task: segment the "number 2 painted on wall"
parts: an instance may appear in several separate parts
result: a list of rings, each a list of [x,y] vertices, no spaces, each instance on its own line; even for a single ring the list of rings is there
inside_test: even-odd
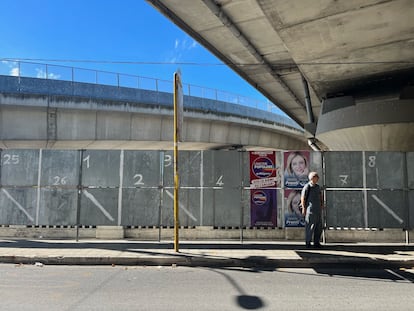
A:
[[[133,179],[138,181],[134,182],[134,185],[137,186],[144,185],[143,179],[143,175],[141,174],[135,174],[133,178]]]

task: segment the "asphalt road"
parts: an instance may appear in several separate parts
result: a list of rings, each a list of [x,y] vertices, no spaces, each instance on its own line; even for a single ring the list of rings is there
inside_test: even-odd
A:
[[[413,310],[414,302],[414,270],[401,269],[391,270],[370,270],[354,268],[330,269],[268,269],[167,267],[75,266],[52,266],[0,264],[0,310],[178,310],[182,311],[191,310],[320,310]]]

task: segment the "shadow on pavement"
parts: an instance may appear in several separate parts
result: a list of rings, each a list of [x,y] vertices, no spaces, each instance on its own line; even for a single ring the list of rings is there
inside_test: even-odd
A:
[[[119,242],[98,241],[94,242],[81,240],[78,242],[71,240],[50,240],[12,239],[7,239],[0,240],[0,247],[44,248],[72,248],[77,249],[88,248],[92,248],[114,250],[143,249],[174,249],[174,242],[140,241],[133,241],[123,240]],[[306,250],[317,251],[320,249],[308,249],[303,245],[297,243],[275,242],[247,242],[243,243],[211,242],[188,242],[184,241],[179,243],[180,249],[184,250],[199,249],[245,250],[249,249],[254,250]],[[414,244],[406,245],[401,244],[389,245],[384,245],[380,244],[374,245],[367,245],[327,244],[320,250],[329,251],[344,251],[356,253],[365,253],[386,255],[389,254],[394,254],[400,251],[414,251]]]
[[[171,263],[175,258],[178,265],[199,266],[227,266],[260,269],[279,267],[311,267],[317,269],[326,267],[363,268],[397,268],[414,266],[414,256],[408,253],[414,251],[414,245],[354,245],[326,245],[321,249],[306,249],[304,245],[296,243],[279,242],[248,242],[244,243],[230,242],[199,242],[195,241],[189,242],[180,242],[180,253],[174,252],[174,246],[172,242],[134,241],[125,240],[115,241],[103,241],[45,240],[15,239],[2,239],[0,243],[0,248],[33,249],[58,249],[75,250],[90,249],[116,251],[122,252],[124,256],[135,254],[141,256],[140,262],[135,260],[135,264],[155,265]],[[390,255],[406,256],[406,260],[390,260],[378,258],[374,255]],[[132,260],[128,261],[120,257],[117,262],[121,264],[134,264]],[[99,260],[101,255],[96,255],[96,263],[105,264],[109,261]],[[82,264],[94,264],[92,260],[88,261],[84,260]],[[264,255],[261,251],[273,251]],[[49,262],[53,264],[53,258],[48,258]],[[165,258],[164,262],[159,258]]]

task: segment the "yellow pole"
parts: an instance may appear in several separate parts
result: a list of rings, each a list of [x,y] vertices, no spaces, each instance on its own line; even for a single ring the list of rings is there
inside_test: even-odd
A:
[[[174,72],[174,163],[174,222],[174,248],[175,252],[179,252],[179,190],[178,158],[178,112],[179,114],[178,105],[178,95],[177,88],[180,87],[181,82],[178,74]]]

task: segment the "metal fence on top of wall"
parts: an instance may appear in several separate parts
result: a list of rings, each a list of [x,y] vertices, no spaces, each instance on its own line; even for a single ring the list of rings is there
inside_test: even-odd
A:
[[[99,225],[144,226],[173,226],[173,151],[87,150],[29,150],[17,149],[1,151],[0,225],[94,226]],[[308,152],[307,167],[321,173],[320,185],[324,188],[327,208],[326,223],[328,227],[381,228],[412,228],[414,223],[414,153],[390,152]],[[179,160],[180,189],[179,194],[180,226],[247,227],[254,226],[252,211],[249,152],[237,151],[180,151]],[[272,205],[276,209],[277,219],[274,227],[301,226],[300,222],[290,221],[289,193],[300,190],[285,188],[283,175],[288,152],[276,151],[276,163],[278,184],[275,188],[275,199]]]
[[[172,80],[166,80],[129,74],[120,73],[98,70],[51,64],[12,60],[2,60],[0,63],[0,75],[51,80],[56,81],[68,81],[99,85],[113,86],[119,88],[125,88],[138,89],[170,93],[173,89],[173,84]],[[284,115],[280,109],[268,101],[260,100],[220,90],[189,84],[183,83],[183,94],[185,95],[226,102],[259,109],[280,115]],[[288,124],[297,127],[293,121]]]

